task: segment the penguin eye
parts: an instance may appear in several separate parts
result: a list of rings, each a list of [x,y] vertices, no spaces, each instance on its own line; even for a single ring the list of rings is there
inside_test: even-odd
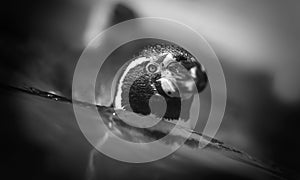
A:
[[[150,64],[147,66],[147,70],[152,73],[157,71],[157,69],[158,69],[156,65],[152,64]]]

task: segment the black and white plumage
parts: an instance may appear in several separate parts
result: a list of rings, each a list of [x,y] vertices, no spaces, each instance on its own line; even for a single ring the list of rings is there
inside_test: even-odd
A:
[[[153,45],[147,47],[136,57],[127,62],[119,71],[113,84],[113,107],[117,110],[123,110],[135,113],[141,118],[150,116],[158,119],[162,118],[169,121],[176,121],[180,120],[185,126],[189,126],[189,112],[193,99],[193,95],[202,91],[207,84],[208,80],[204,67],[188,52],[182,48],[170,43],[163,43],[159,44]]]

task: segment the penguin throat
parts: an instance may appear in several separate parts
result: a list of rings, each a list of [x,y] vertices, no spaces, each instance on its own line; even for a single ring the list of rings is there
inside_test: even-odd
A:
[[[160,78],[160,76],[153,76],[146,74],[141,76],[131,84],[128,92],[124,91],[128,96],[122,98],[122,103],[124,110],[131,111],[135,113],[147,116],[148,115],[154,115],[158,118],[162,118],[170,120],[189,119],[189,114],[190,100],[184,100],[182,101],[180,97],[171,97],[165,94],[160,83],[161,82],[154,80]]]

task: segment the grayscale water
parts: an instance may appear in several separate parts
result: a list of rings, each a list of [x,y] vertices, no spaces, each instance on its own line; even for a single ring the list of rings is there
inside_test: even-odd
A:
[[[50,149],[56,146],[54,149],[65,149],[66,152],[71,149],[77,151],[89,151],[88,156],[82,159],[86,167],[85,179],[96,179],[100,177],[118,177],[118,173],[113,175],[104,170],[111,167],[110,165],[117,167],[122,163],[110,159],[104,156],[86,142],[77,125],[73,112],[72,103],[76,105],[84,108],[86,113],[89,113],[89,108],[96,105],[74,100],[32,87],[23,86],[21,87],[1,85],[1,89],[13,97],[16,103],[16,107],[22,106],[27,115],[23,119],[30,119],[28,123],[37,123],[36,129],[31,129],[31,131],[36,131],[40,133],[41,137],[35,137],[36,140],[44,143],[48,141],[52,144]],[[126,164],[126,168],[122,170],[117,168],[121,177],[123,171],[132,171],[132,167],[139,166],[141,178],[145,169],[156,172],[158,169],[161,173],[156,176],[168,176],[173,172],[179,172],[179,177],[199,171],[198,174],[205,176],[214,171],[221,173],[253,179],[262,178],[288,179],[292,178],[276,166],[264,163],[252,157],[248,154],[233,147],[226,145],[222,142],[205,136],[197,132],[193,132],[191,137],[186,141],[184,146],[168,157],[156,162],[143,164],[142,165]],[[154,139],[157,137],[148,132],[138,130],[140,129],[130,128],[120,119],[113,115],[113,109],[105,106],[97,106],[104,119],[103,120],[105,124],[113,122],[114,127],[123,131],[120,132],[133,131],[141,137],[148,139]],[[39,123],[46,123],[41,119],[37,118],[39,116],[49,120],[47,122],[51,130],[41,129],[42,125],[38,126]],[[204,149],[198,148],[201,145],[200,137],[211,141]],[[156,177],[155,173],[149,173],[149,179],[152,175]],[[181,141],[180,136],[174,141]],[[136,137],[128,137],[128,132],[126,137],[134,139]],[[160,142],[168,146],[169,144],[165,142]],[[26,122],[21,123],[26,124]],[[42,133],[47,132],[47,134]]]

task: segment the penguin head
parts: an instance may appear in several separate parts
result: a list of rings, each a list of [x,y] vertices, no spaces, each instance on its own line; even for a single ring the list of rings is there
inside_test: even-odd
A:
[[[189,118],[189,108],[192,102],[194,94],[202,92],[206,86],[208,81],[204,67],[188,52],[179,46],[171,44],[157,44],[146,47],[142,50],[139,55],[133,58],[123,65],[117,74],[113,84],[113,106],[114,108],[133,112],[142,115],[154,115],[157,117],[174,120]]]

